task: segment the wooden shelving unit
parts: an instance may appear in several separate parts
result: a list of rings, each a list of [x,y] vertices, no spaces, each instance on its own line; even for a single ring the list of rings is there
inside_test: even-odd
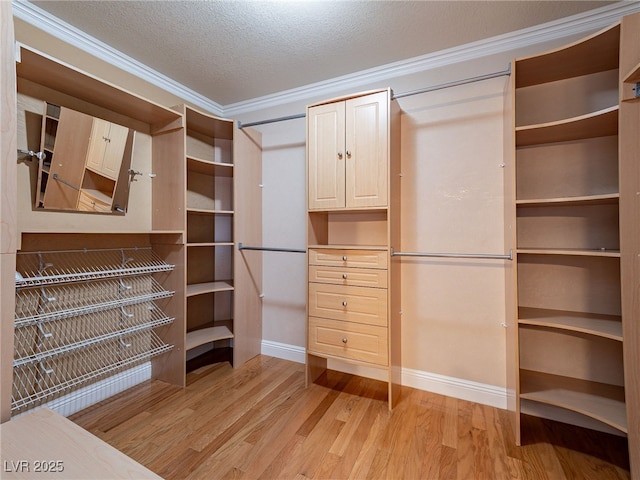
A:
[[[204,354],[206,349],[233,347],[233,366],[240,366],[260,351],[261,329],[260,293],[251,288],[260,270],[252,271],[261,257],[246,262],[236,250],[237,236],[248,229],[261,228],[253,224],[249,226],[249,211],[261,210],[258,186],[259,182],[252,186],[247,184],[252,175],[247,175],[247,168],[261,172],[255,156],[259,144],[234,127],[234,122],[185,106],[178,108],[185,117],[184,153],[185,179],[185,212],[184,221],[186,236],[186,335],[185,346],[188,358]],[[253,149],[246,145],[253,143]],[[255,162],[252,166],[246,162]]]
[[[639,441],[640,419],[635,411],[640,403],[638,380],[638,336],[632,296],[639,272],[633,259],[638,250],[637,164],[639,116],[625,113],[628,108],[640,105],[630,93],[635,85],[640,49],[637,45],[640,17],[636,15],[564,48],[513,61],[515,170],[513,174],[512,239],[516,246],[513,279],[516,319],[507,350],[514,353],[515,366],[509,388],[513,391],[514,428],[517,443],[521,443],[520,413],[549,415],[554,419],[628,436],[633,478],[640,475]]]
[[[393,409],[399,393],[400,335],[400,261],[391,255],[391,247],[400,248],[399,181],[399,106],[391,98],[390,89],[339,98],[307,107],[308,214],[307,245],[308,274],[307,331],[307,384],[314,381],[326,370],[328,359],[383,370],[387,376],[389,409]]]

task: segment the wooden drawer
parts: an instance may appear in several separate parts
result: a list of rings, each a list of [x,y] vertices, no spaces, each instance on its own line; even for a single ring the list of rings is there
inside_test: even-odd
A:
[[[370,287],[387,288],[387,270],[375,269],[345,268],[347,267],[330,267],[311,265],[309,268],[309,282]]]
[[[376,326],[311,317],[309,318],[308,347],[309,353],[315,353],[324,354],[386,366],[388,362],[387,328]]]
[[[111,205],[93,197],[85,192],[81,190],[80,193],[78,203],[78,210],[83,211],[106,212],[108,213],[111,212]]]
[[[387,256],[388,252],[385,250],[361,250],[339,249],[309,249],[309,265],[351,267],[364,268],[387,269]]]
[[[309,315],[313,316],[387,327],[387,289],[310,283],[309,288]]]

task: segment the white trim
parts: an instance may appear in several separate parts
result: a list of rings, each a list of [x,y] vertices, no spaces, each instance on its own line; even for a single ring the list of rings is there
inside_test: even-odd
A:
[[[388,64],[320,82],[224,106],[225,116],[232,117],[241,114],[315,97],[327,97],[339,91],[354,89],[360,86],[378,82],[382,83],[394,78],[421,72],[510,51],[579,34],[585,34],[607,27],[620,20],[623,16],[640,11],[640,2],[628,3],[619,3],[514,32],[492,37],[478,41],[401,61]]]
[[[72,392],[49,402],[36,408],[47,407],[66,417],[119,393],[124,391],[138,384],[151,379],[151,362],[147,362]]]
[[[402,385],[426,391],[491,406],[502,409],[507,409],[507,389],[504,387],[499,387],[491,385],[448,376],[411,369],[403,368],[402,371],[401,381]]]
[[[221,105],[157,71],[143,64],[90,35],[63,21],[25,0],[13,0],[12,4],[14,17],[26,22],[73,46],[160,88],[216,115],[223,116],[224,109]]]
[[[617,2],[597,9],[521,30],[398,62],[385,65],[328,80],[252,99],[223,106],[154,70],[39,8],[26,0],[13,0],[13,13],[15,17],[45,31],[55,37],[98,58],[219,116],[231,118],[240,114],[316,97],[325,97],[337,91],[353,89],[364,84],[387,81],[392,78],[428,70],[517,49],[604,28],[620,20],[623,16],[640,11],[640,2]]]
[[[401,381],[402,385],[418,389],[503,409],[507,409],[507,392],[506,388],[428,372],[406,368],[401,369]],[[305,349],[298,346],[263,340],[262,343],[261,354],[301,363],[305,363]],[[355,365],[332,360],[328,360],[328,367],[333,370],[383,381],[387,381],[387,372],[378,368]]]
[[[305,355],[306,351],[304,347],[303,347],[266,340],[262,340],[261,345],[261,354],[283,359],[299,363],[305,363]]]

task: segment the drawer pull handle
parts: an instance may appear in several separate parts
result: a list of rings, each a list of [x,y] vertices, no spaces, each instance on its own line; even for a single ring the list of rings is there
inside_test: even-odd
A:
[[[343,279],[347,279],[347,275],[345,272],[342,276]]]
[[[342,341],[345,345],[348,341],[348,340],[345,336],[343,339],[342,337]]]
[[[347,261],[347,256],[343,256],[342,259],[343,261]]]
[[[342,304],[345,308],[347,305],[347,301],[343,301]]]

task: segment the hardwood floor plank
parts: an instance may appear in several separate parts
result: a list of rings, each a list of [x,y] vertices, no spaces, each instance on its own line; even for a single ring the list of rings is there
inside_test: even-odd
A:
[[[524,447],[515,446],[507,411],[405,387],[401,391],[401,400],[392,413],[388,411],[385,383],[330,370],[308,388],[304,388],[304,365],[259,355],[241,368],[234,369],[227,363],[203,366],[187,375],[187,387],[183,389],[155,381],[139,385],[117,396],[72,416],[74,421],[168,480],[264,479],[279,480],[322,478],[337,480],[347,479],[434,480],[454,479],[521,480],[629,480],[626,439],[523,415]]]

